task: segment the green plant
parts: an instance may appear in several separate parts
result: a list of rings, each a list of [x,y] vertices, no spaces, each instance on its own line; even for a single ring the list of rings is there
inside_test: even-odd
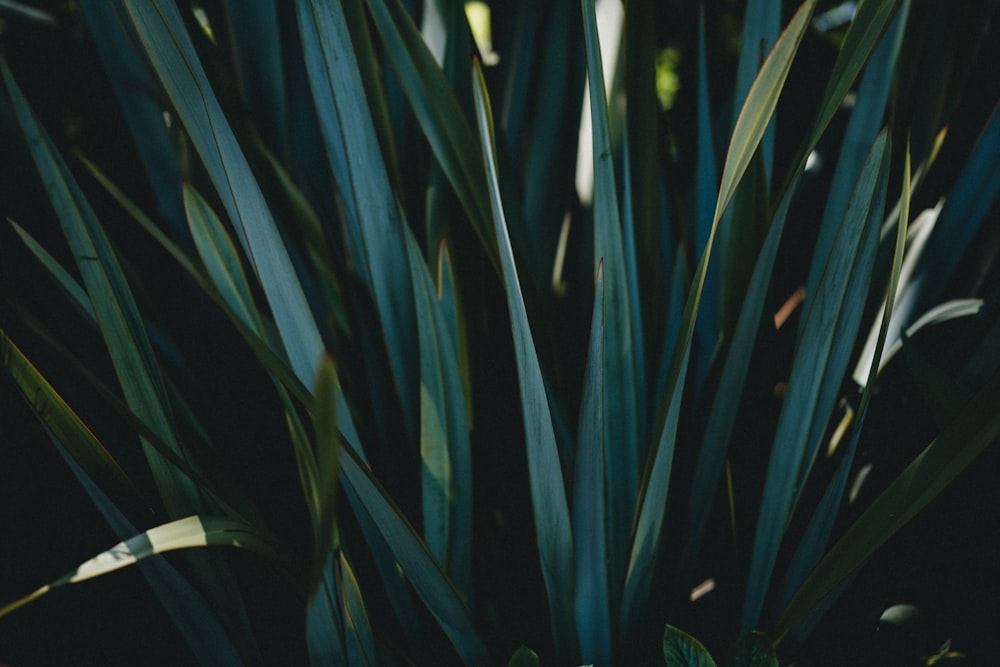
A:
[[[539,660],[521,642],[556,664],[640,662],[657,655],[662,628],[700,615],[687,592],[708,575],[733,609],[695,627],[711,646],[735,643],[728,664],[751,664],[763,646],[796,656],[865,562],[994,442],[1000,432],[996,282],[970,288],[952,276],[974,249],[998,247],[989,224],[1000,187],[1000,115],[994,107],[980,135],[953,148],[942,130],[978,79],[977,49],[997,3],[973,2],[962,16],[945,2],[860,1],[845,25],[829,27],[828,5],[750,0],[732,59],[704,11],[669,10],[698,36],[675,47],[662,37],[650,7],[628,3],[618,49],[603,53],[594,2],[516,3],[493,13],[491,47],[469,28],[464,2],[427,0],[419,11],[398,0],[235,3],[122,0],[79,7],[134,148],[50,138],[20,86],[22,63],[2,63],[7,124],[22,134],[64,239],[36,199],[11,222],[28,275],[48,275],[41,306],[13,292],[3,315],[3,365],[54,446],[122,543],[51,585],[69,583],[134,559],[195,656],[205,664],[313,661],[358,664]],[[848,486],[880,432],[911,417],[875,392],[884,377],[903,366],[914,376],[905,396],[925,401],[936,423],[907,435],[892,475],[858,513]],[[655,67],[678,62],[658,55],[668,45],[681,54],[678,96],[657,95]],[[960,315],[961,336],[940,346],[919,343],[926,325]],[[578,143],[580,105],[588,78],[590,137]],[[941,198],[944,205],[911,221],[911,203]],[[935,179],[939,149],[961,168]],[[944,16],[946,39],[929,40],[930,24]],[[0,610],[0,617],[49,591],[48,586]],[[709,76],[710,67],[735,71],[735,85]],[[191,547],[238,546],[251,556]],[[184,558],[143,558],[183,547]],[[951,283],[975,301],[952,302]],[[570,168],[579,147],[582,179]],[[823,86],[813,93],[801,67]],[[836,167],[814,168],[817,154]]]

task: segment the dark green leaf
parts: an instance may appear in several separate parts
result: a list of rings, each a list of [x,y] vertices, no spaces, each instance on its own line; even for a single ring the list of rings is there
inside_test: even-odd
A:
[[[663,641],[663,651],[665,666],[670,667],[716,667],[716,663],[702,644],[692,636],[668,624],[665,627]]]
[[[492,113],[481,71],[476,67],[473,85],[493,211],[494,223],[512,330],[528,459],[529,482],[542,571],[548,595],[557,655],[565,660],[575,653],[577,644],[573,607],[573,549],[567,498],[553,425],[538,359],[529,324],[505,221],[497,174]]]

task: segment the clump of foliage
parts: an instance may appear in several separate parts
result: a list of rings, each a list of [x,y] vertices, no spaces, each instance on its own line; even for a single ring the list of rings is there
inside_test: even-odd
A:
[[[17,438],[50,443],[120,543],[39,590],[11,590],[0,629],[49,590],[135,564],[194,657],[204,664],[493,664],[650,664],[715,664],[697,636],[731,665],[767,665],[828,651],[829,617],[846,636],[893,608],[883,592],[858,601],[869,559],[983,455],[1000,435],[1000,298],[994,265],[1000,168],[1000,121],[986,38],[996,1],[749,2],[717,18],[696,4],[558,2],[468,3],[446,0],[253,1],[118,0],[58,6],[56,14],[3,2],[3,128],[13,189],[2,259],[29,289],[7,289],[0,334],[6,379],[38,421]],[[22,56],[31,34],[88,54],[77,64],[90,102],[45,98],[46,74]],[[930,663],[961,655],[939,639],[933,650],[906,648]],[[874,618],[845,620],[837,600]],[[18,544],[17,559],[35,559],[34,548]]]

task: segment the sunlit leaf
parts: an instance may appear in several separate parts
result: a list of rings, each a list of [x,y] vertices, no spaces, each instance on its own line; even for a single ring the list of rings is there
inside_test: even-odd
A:
[[[156,527],[120,543],[85,562],[72,571],[30,594],[1,608],[0,618],[57,587],[97,577],[134,564],[141,559],[174,550],[210,546],[230,546],[244,548],[265,555],[271,555],[272,551],[268,545],[260,541],[254,532],[245,524],[224,518],[191,516]]]

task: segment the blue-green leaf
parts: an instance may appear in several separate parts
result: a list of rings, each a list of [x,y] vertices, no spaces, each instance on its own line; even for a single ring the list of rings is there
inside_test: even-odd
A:
[[[473,83],[479,128],[492,204],[495,229],[512,330],[528,460],[529,483],[542,571],[549,600],[549,606],[557,654],[562,661],[571,660],[577,646],[573,607],[573,553],[568,504],[554,430],[540,367],[528,320],[505,220],[497,173],[492,113],[481,70],[476,66]]]
[[[590,88],[590,104],[593,133],[594,179],[594,267],[603,262],[605,288],[604,368],[602,373],[605,479],[608,512],[609,554],[612,581],[623,581],[629,547],[629,533],[638,491],[642,452],[638,438],[638,394],[641,389],[637,381],[632,312],[625,261],[624,243],[618,203],[602,62],[594,0],[583,0],[583,18]]]
[[[414,306],[404,236],[405,221],[391,186],[371,115],[345,16],[340,3],[299,0],[296,5],[310,82],[328,151],[333,153],[334,146],[341,145],[346,158],[347,180],[339,183],[340,188],[356,201],[361,249],[367,260],[367,279],[379,317],[392,372],[401,400],[407,433],[416,434],[418,397],[416,356],[410,353],[410,342],[415,326]]]
[[[882,132],[872,147],[816,294],[811,301],[796,353],[770,459],[758,520],[741,627],[747,631],[756,625],[763,606],[780,545],[819,440],[840,388],[860,322],[877,246],[887,186],[889,154],[887,132]]]
[[[841,220],[848,206],[856,180],[861,171],[868,151],[882,124],[896,66],[910,4],[908,0],[904,0],[903,5],[872,54],[861,80],[856,96],[856,101],[843,140],[839,142],[839,153],[810,265],[810,271],[806,285],[806,294],[815,293],[827,257],[833,244]]]
[[[582,662],[592,664],[611,664],[611,627],[607,551],[607,519],[605,507],[604,478],[604,373],[605,315],[603,264],[599,263],[590,337],[590,349],[587,362],[580,416],[573,488],[573,539],[575,563],[575,610]]]
[[[489,653],[473,624],[470,615],[459,594],[400,511],[349,449],[345,449],[341,461],[341,470],[345,484],[349,485],[372,522],[384,539],[399,565],[464,662],[468,664],[489,664]]]
[[[310,384],[323,351],[320,335],[281,236],[260,189],[225,117],[201,65],[176,5],[170,0],[124,0],[130,18],[148,55],[213,183],[267,299],[291,365],[301,382]]]
[[[764,133],[815,5],[815,0],[807,0],[797,12],[779,39],[760,72],[747,98],[731,138],[714,216],[713,232],[699,262],[686,302],[657,414],[654,436],[656,440],[647,462],[634,522],[633,540],[622,605],[621,628],[623,632],[632,627],[649,593],[653,566],[656,561],[663,524],[681,402],[688,366],[694,329],[714,237],[714,229],[727,206]]]

